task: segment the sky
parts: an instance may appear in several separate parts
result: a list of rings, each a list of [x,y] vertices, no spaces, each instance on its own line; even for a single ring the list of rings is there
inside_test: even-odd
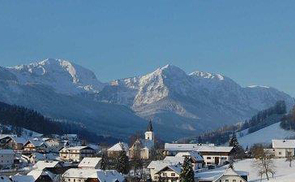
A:
[[[261,85],[272,86],[295,96],[295,20],[295,0],[183,0],[156,0],[142,1],[138,0],[130,1],[106,0],[108,1],[92,0],[84,1],[80,0],[46,1],[41,0],[29,1],[0,1],[0,66],[11,66],[28,63],[47,58],[59,58],[69,60],[90,69],[95,72],[99,80],[106,82],[114,79],[142,75],[152,71],[167,64],[172,64],[181,68],[188,73],[198,70],[224,74],[243,86],[254,85]]]

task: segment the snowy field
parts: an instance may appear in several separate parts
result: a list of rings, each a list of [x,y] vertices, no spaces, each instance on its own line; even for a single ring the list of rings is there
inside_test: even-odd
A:
[[[253,144],[258,143],[271,144],[272,139],[283,139],[294,136],[295,134],[293,131],[287,131],[283,129],[280,127],[280,123],[279,122],[262,129],[248,135],[238,138],[239,144],[245,148],[248,147],[246,146],[251,147]],[[294,181],[295,182],[295,178]]]
[[[295,160],[292,164],[292,167],[289,167],[289,163],[284,161],[286,160],[284,159],[274,159],[274,162],[276,174],[275,175],[272,179],[270,174],[270,178],[269,182],[295,182]],[[248,160],[243,160],[235,163],[234,165],[234,169],[237,170],[245,171],[249,172],[249,177],[248,181],[251,182],[258,182],[260,181],[260,177],[257,173],[257,169],[253,167],[252,162],[253,164],[253,159],[246,159]],[[265,176],[264,174],[262,182],[263,181],[265,182],[267,181]]]

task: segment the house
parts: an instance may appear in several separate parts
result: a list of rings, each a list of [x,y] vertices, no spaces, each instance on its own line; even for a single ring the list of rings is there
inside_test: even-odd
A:
[[[53,153],[44,153],[46,154],[42,153],[35,152],[30,155],[28,161],[29,159],[30,163],[34,164],[38,162],[39,161],[46,160],[51,161],[58,160],[58,156],[59,157],[57,154]]]
[[[217,146],[213,144],[205,144],[207,145],[199,144],[175,144],[165,143],[165,154],[174,155],[175,155],[180,152],[190,152],[195,151],[200,153],[204,160],[205,165],[222,165],[226,164],[231,160],[233,151],[233,147]]]
[[[200,169],[203,168],[204,160],[202,156],[197,152],[195,151],[191,151],[193,152],[180,152],[174,157],[179,157],[183,158],[188,157],[191,159],[193,166],[194,170]],[[183,163],[182,161],[181,165]]]
[[[247,182],[248,178],[248,173],[244,171],[235,171],[234,169],[230,168],[224,169],[226,168],[216,168],[218,169],[203,171],[205,172],[196,172],[195,175],[195,182]]]
[[[13,163],[14,165],[15,154],[13,150],[9,149],[0,149],[0,166],[5,168],[9,167],[8,168],[12,167]]]
[[[99,169],[101,168],[101,164],[102,158],[98,157],[85,157],[85,159],[84,157],[80,163],[79,162],[78,168],[82,168],[87,169],[85,168],[94,169]]]
[[[231,159],[232,159],[233,147],[215,146],[202,146],[195,151],[199,152],[201,154],[204,160],[205,165],[209,166],[210,165],[223,165],[228,164]]]
[[[168,166],[175,166],[179,165],[180,162],[176,159],[181,159],[179,158],[172,160],[170,160],[166,158],[166,160],[163,160],[153,161],[149,164],[147,168],[150,170],[150,173],[152,181],[159,181],[160,175],[159,177],[160,173],[158,172],[162,170],[162,171],[164,174],[163,169],[166,168]],[[181,161],[183,164],[183,160],[184,160],[182,157]],[[166,170],[168,170],[167,168]]]
[[[26,153],[38,152],[42,152],[42,153],[46,152],[46,151],[48,147],[43,141],[35,140],[30,140],[26,142],[24,146],[24,150],[22,150]]]
[[[53,168],[62,167],[61,162],[57,161],[38,161],[33,167],[33,169],[36,169],[41,170]]]
[[[28,176],[32,176],[34,180],[34,182],[53,182],[54,180],[54,176],[55,178],[54,174],[51,173],[51,172],[43,170],[36,169],[31,171],[26,175]]]
[[[124,151],[125,151],[127,155],[128,153],[129,148],[127,143],[120,142],[116,144],[111,147],[112,148],[107,149],[107,153],[108,157],[113,158],[114,158],[118,157],[121,152]]]
[[[156,173],[158,176],[157,178],[156,176],[156,181],[160,181],[175,182],[180,182],[181,166],[182,165],[178,164],[176,165],[169,165],[160,170]]]
[[[13,149],[14,150],[22,150],[24,146],[27,141],[25,138],[21,137],[9,137],[9,139],[6,144],[6,147],[9,148]]]
[[[282,158],[284,158],[288,156],[289,155],[294,156],[295,144],[295,140],[272,140],[272,149],[273,147],[275,157]]]
[[[146,132],[145,133],[145,139],[137,139],[134,143],[129,150],[129,156],[131,159],[136,158],[145,159],[149,159],[151,156],[152,149],[154,148],[154,136],[153,127],[151,121],[150,121]]]
[[[79,162],[85,157],[93,157],[95,153],[95,150],[90,147],[86,146],[78,146],[74,147],[65,148],[67,147],[65,147],[60,150],[59,155],[60,153],[60,158],[62,161]]]
[[[68,169],[62,176],[62,180],[68,182],[124,182],[125,180],[124,176],[116,171],[114,170],[108,170],[92,169],[70,168],[72,169]]]
[[[188,152],[195,151],[202,146],[214,146],[214,144],[185,144],[169,143],[165,143],[164,150],[164,155],[169,156],[173,156],[180,152]]]

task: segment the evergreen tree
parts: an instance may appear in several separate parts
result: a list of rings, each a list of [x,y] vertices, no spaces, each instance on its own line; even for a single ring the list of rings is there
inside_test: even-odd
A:
[[[127,156],[125,151],[124,151],[120,152],[120,153],[116,161],[116,170],[121,173],[126,174],[130,173],[129,172],[129,158]]]
[[[106,154],[104,152],[101,157],[102,158],[101,163],[101,168],[102,170],[106,170],[108,166],[108,159]]]
[[[240,145],[237,139],[236,134],[237,133],[233,132],[232,136],[229,141],[229,146],[233,147],[234,157],[234,158],[238,159],[236,158],[240,159],[243,158],[245,154],[244,149]]]
[[[185,158],[184,163],[183,163],[180,176],[182,182],[194,182],[194,170],[193,170],[190,158],[186,157]]]

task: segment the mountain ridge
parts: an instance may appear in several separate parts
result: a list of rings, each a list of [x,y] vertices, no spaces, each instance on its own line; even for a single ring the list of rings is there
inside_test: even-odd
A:
[[[159,130],[160,135],[165,139],[176,139],[180,137],[191,136],[199,132],[244,120],[258,111],[269,107],[279,100],[285,100],[288,108],[295,104],[294,98],[285,93],[271,87],[242,87],[230,78],[219,74],[197,71],[188,74],[177,66],[167,65],[145,75],[140,76],[114,80],[108,83],[101,83],[93,72],[71,62],[59,59],[47,59],[40,62],[13,67],[0,69],[0,76],[4,75],[0,81],[0,101],[20,105],[37,110],[43,114],[58,118],[73,120],[77,120],[88,123],[92,130],[110,135],[114,134],[122,137],[143,129],[147,120],[152,119]]]

